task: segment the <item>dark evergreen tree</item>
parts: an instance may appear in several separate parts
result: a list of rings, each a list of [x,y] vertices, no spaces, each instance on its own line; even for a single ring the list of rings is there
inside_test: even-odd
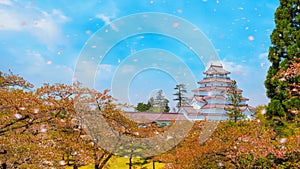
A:
[[[299,113],[300,107],[299,89],[300,81],[299,72],[295,71],[294,65],[299,66],[300,60],[300,29],[299,31],[300,23],[300,17],[299,13],[300,9],[300,0],[280,0],[280,4],[275,13],[275,20],[276,28],[272,31],[271,40],[272,44],[269,49],[269,53],[268,58],[271,63],[265,82],[265,86],[267,89],[267,95],[270,99],[270,103],[268,105],[266,114],[269,119],[273,121],[279,126],[284,127],[286,123],[295,122],[299,119],[300,111]],[[287,75],[292,74],[292,77]]]
[[[187,98],[184,96],[187,92],[185,88],[185,85],[183,84],[180,84],[176,85],[174,89],[176,90],[176,93],[172,95],[175,95],[176,97],[176,98],[172,100],[177,101],[178,101],[177,106],[179,108],[183,105],[185,104]]]
[[[168,104],[169,104],[169,100],[168,99],[164,99],[164,108],[163,112],[169,112],[170,110],[170,108]]]
[[[136,110],[140,112],[144,112],[148,111],[151,107],[150,103],[149,102],[146,104],[145,104],[141,102],[139,103],[138,104],[136,108]]]

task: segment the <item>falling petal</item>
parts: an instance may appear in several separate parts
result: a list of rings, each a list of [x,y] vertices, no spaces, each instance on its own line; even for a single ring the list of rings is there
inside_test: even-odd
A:
[[[87,34],[91,34],[91,31],[90,30],[86,30],[85,33]]]
[[[17,119],[21,119],[22,117],[22,115],[20,114],[16,114],[14,115]]]
[[[47,130],[43,124],[40,128],[40,132],[45,133]]]
[[[177,10],[178,13],[182,13],[182,10],[180,9]]]
[[[173,23],[172,27],[175,28],[176,28],[180,25],[178,24],[180,23],[177,22]]]
[[[247,38],[251,41],[255,40],[254,39],[254,36],[250,36]]]
[[[280,143],[285,143],[287,139],[285,138],[281,138],[280,141]]]
[[[36,114],[40,111],[38,110],[40,109],[36,108],[32,110],[34,111],[33,112]]]
[[[62,166],[66,165],[66,162],[63,160],[62,160],[58,163]]]
[[[224,166],[222,162],[219,162],[217,165],[220,167]]]
[[[61,49],[57,51],[57,54],[60,55],[62,54],[63,50],[61,50]]]

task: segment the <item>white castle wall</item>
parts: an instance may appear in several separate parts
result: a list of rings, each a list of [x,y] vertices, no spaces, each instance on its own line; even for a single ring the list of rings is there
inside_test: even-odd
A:
[[[219,114],[226,114],[226,111],[224,109],[220,109],[213,108],[209,109],[201,109],[201,113],[207,114],[205,113],[210,114],[216,114],[214,113]]]
[[[226,104],[227,103],[226,99],[209,99],[205,101],[209,102],[207,103],[210,104]]]

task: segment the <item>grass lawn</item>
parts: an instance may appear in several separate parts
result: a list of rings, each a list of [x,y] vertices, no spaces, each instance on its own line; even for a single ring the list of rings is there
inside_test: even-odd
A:
[[[106,165],[106,168],[111,169],[128,169],[129,167],[127,163],[129,162],[129,160],[128,158],[118,157],[112,157]],[[152,162],[151,162],[147,164],[140,166],[142,165],[134,165],[133,168],[136,169],[141,169],[143,167],[144,167],[143,169],[152,169]],[[155,169],[162,169],[165,165],[166,164],[156,162],[155,165]],[[79,169],[94,169],[94,165],[92,163],[91,165],[79,167]],[[137,158],[132,161],[134,162],[140,162],[144,161]],[[66,169],[72,169],[72,167],[66,167]]]

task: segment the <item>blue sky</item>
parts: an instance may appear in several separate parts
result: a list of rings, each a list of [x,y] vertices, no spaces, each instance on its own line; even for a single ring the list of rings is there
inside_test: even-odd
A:
[[[268,100],[265,95],[264,80],[269,64],[267,58],[268,49],[270,45],[270,35],[274,27],[274,12],[279,4],[277,0],[254,1],[248,0],[187,0],[183,1],[159,0],[99,0],[79,1],[61,0],[57,1],[49,0],[33,1],[21,0],[17,1],[11,0],[0,0],[0,70],[6,72],[10,69],[15,73],[22,76],[31,82],[37,87],[45,83],[64,83],[71,84],[78,59],[88,40],[100,29],[123,17],[137,13],[154,12],[169,14],[179,17],[191,23],[200,29],[214,47],[220,60],[225,68],[232,72],[231,78],[236,80],[240,88],[244,90],[244,96],[250,98],[249,105],[267,104]],[[102,90],[112,87],[116,72],[131,54],[148,49],[158,49],[175,54],[182,60],[192,72],[196,80],[201,81],[206,65],[198,60],[195,53],[178,41],[166,36],[154,34],[141,34],[123,39],[112,48],[98,65],[98,71],[95,76],[95,88]],[[159,89],[164,90],[167,98],[172,101],[173,86],[175,86],[177,77],[157,69],[148,69],[138,73],[131,79],[128,91],[129,99],[133,105],[141,101],[146,102],[150,94]],[[130,71],[130,67],[126,65],[122,67],[122,71]],[[118,85],[122,86],[122,82],[117,81]],[[178,27],[174,23],[172,27]]]

